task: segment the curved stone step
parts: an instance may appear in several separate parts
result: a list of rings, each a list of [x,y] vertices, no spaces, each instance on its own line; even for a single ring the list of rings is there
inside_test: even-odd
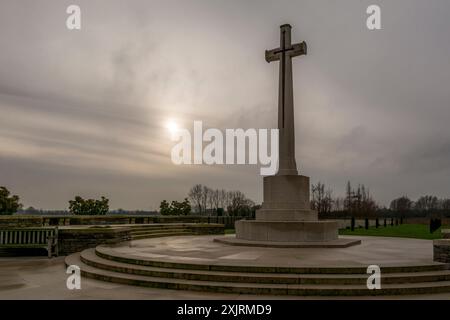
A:
[[[188,226],[185,224],[168,224],[164,225],[156,224],[148,224],[146,225],[135,225],[129,226],[129,227],[131,231],[150,230],[160,230],[164,229],[181,228],[185,228]]]
[[[130,234],[134,235],[147,234],[168,233],[166,232],[192,232],[188,229],[184,228],[172,228],[168,229],[157,229],[143,230],[133,231],[135,230],[130,231]]]
[[[134,240],[144,239],[151,238],[167,237],[172,236],[182,236],[193,235],[193,233],[191,232],[156,232],[152,233],[148,233],[137,235],[131,235],[133,241]]]
[[[153,259],[149,258],[141,259],[116,252],[107,246],[102,245],[95,247],[96,255],[104,259],[131,264],[154,267],[189,270],[199,270],[222,271],[238,272],[259,273],[273,273],[296,274],[367,274],[367,267],[300,267],[267,266],[251,265],[225,265],[201,263],[189,263],[175,259],[162,259],[164,258]],[[432,263],[425,265],[389,266],[381,266],[382,273],[427,272],[448,270],[450,265],[442,263]]]
[[[95,254],[95,249],[88,249],[81,252],[80,257],[82,262],[92,267],[115,272],[155,277],[178,279],[206,281],[234,282],[257,283],[299,284],[338,284],[345,285],[352,284],[365,285],[369,275],[355,274],[352,275],[346,274],[335,275],[331,274],[290,274],[268,273],[246,273],[192,270],[187,270],[141,266],[113,261],[102,258]],[[411,283],[441,281],[450,281],[450,270],[443,270],[441,271],[409,273],[382,274],[382,284],[397,283]]]
[[[358,296],[412,294],[426,294],[446,292],[450,292],[450,281],[431,282],[408,284],[388,284],[382,285],[382,289],[378,290],[368,290],[366,286],[360,285],[347,285],[343,286],[335,285],[314,285],[292,284],[271,284],[220,282],[177,279],[162,278],[122,273],[95,268],[86,264],[81,261],[79,252],[66,257],[66,265],[78,265],[83,276],[95,279],[100,280],[123,284],[149,287],[181,290],[202,291],[226,293],[255,294],[280,295],[289,295],[304,296],[308,295],[325,296]]]

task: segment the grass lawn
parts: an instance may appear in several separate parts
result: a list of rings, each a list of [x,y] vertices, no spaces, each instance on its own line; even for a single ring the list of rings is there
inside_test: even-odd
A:
[[[392,226],[386,226],[388,227],[380,226],[379,228],[371,227],[367,230],[364,228],[356,228],[353,232],[349,229],[343,229],[339,230],[339,235],[357,235],[364,236],[399,237],[409,238],[428,239],[442,239],[441,229],[436,230],[433,234],[429,232],[429,226],[420,224],[402,224],[404,225]],[[449,229],[450,226],[443,226],[442,229]]]
[[[235,234],[235,229],[225,229],[225,234]]]

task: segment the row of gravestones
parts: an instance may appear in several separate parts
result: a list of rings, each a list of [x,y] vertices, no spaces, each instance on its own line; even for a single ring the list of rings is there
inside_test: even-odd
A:
[[[396,225],[397,227],[399,224],[403,224],[403,218],[389,218],[391,219],[384,218],[383,225],[385,227],[389,226],[388,225],[392,226]],[[355,217],[352,217],[351,220],[351,227],[350,225],[351,231],[354,231],[356,223],[356,221]],[[375,227],[378,228],[382,225],[380,225],[380,220],[381,219],[377,218],[375,220]],[[365,224],[364,228],[367,229],[369,229],[369,218],[365,218]]]
[[[430,233],[433,233],[439,229],[442,225],[442,220],[438,218],[434,218],[436,219],[430,219],[430,222],[429,227]],[[397,226],[403,224],[403,219],[402,217],[400,218],[390,218],[389,222],[387,218],[384,218],[384,222],[382,226],[387,227],[388,223],[391,226]],[[351,217],[351,231],[354,231],[356,222],[355,217]],[[369,219],[365,217],[365,229],[369,229]],[[380,222],[379,218],[376,218],[375,228],[379,228],[380,226]]]

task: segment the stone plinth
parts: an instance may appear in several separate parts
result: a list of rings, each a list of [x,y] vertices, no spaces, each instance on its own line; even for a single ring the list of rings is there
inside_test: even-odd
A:
[[[267,221],[315,221],[318,219],[317,212],[310,209],[309,192],[309,177],[298,175],[279,175],[264,177],[263,185],[264,191],[264,201],[261,209],[256,212],[256,220]]]
[[[280,241],[287,242],[329,241],[338,239],[338,226],[336,221],[275,221],[241,220],[236,222],[236,238],[238,239],[258,241],[271,241],[278,242]]]
[[[338,221],[319,221],[318,216],[316,211],[310,209],[309,190],[309,177],[298,175],[277,175],[264,178],[264,201],[260,210],[256,211],[256,220],[240,220],[235,223],[236,237],[232,244],[240,241],[244,244],[249,242],[253,245],[257,242],[264,243],[265,246],[273,242],[273,247],[278,247],[284,243],[291,246],[293,245],[304,246],[308,243],[313,243],[320,248],[320,243],[326,244],[331,247],[338,239]],[[359,244],[359,241],[352,241],[351,244]]]

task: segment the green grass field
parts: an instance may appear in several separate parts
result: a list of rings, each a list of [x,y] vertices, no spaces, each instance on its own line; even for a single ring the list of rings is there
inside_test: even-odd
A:
[[[235,234],[235,229],[225,229],[225,234]]]
[[[429,233],[429,225],[415,224],[402,224],[404,225],[392,226],[386,226],[388,227],[380,226],[379,228],[371,227],[367,230],[363,228],[356,228],[353,232],[349,229],[343,229],[339,230],[339,235],[352,235],[369,236],[392,237],[416,238],[419,239],[442,239],[441,229],[436,230],[434,233]],[[442,229],[450,229],[450,226],[443,226]]]

